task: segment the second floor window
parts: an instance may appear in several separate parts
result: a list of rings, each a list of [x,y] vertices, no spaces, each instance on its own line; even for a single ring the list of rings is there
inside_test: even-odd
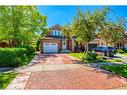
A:
[[[57,30],[52,30],[50,34],[56,36],[61,36],[61,31]]]
[[[55,31],[55,35],[57,35],[57,31]]]

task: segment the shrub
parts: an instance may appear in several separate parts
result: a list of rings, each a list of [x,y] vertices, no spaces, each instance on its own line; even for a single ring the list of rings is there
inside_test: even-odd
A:
[[[0,67],[15,67],[20,66],[24,64],[23,62],[25,61],[26,56],[27,57],[26,53],[27,55],[27,49],[23,48],[0,48]]]
[[[84,52],[84,54],[81,59],[82,59],[83,62],[88,62],[92,61],[97,60],[97,54],[95,53]]]
[[[35,51],[33,47],[28,45],[19,45],[21,46],[17,46],[17,48],[26,48],[27,50],[27,55],[29,56],[35,52],[33,51]]]

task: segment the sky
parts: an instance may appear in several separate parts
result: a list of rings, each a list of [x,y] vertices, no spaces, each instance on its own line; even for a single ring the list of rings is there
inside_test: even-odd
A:
[[[71,22],[73,18],[76,14],[77,7],[78,8],[80,8],[85,11],[90,10],[92,12],[97,9],[102,9],[104,7],[108,7],[113,11],[109,13],[108,18],[110,21],[116,21],[116,18],[119,17],[123,17],[127,18],[127,6],[38,6],[38,8],[42,15],[47,16],[47,27],[50,27],[56,24],[63,25],[68,23],[72,23]]]

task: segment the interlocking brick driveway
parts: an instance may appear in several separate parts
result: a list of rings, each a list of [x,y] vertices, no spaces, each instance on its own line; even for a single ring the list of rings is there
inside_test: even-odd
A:
[[[31,73],[28,80],[27,81],[25,86],[24,89],[112,89],[120,87],[125,85],[126,84],[126,80],[125,79],[111,74],[105,73],[99,70],[94,69],[96,68],[87,67],[79,64],[75,64],[73,63],[78,63],[79,61],[72,57],[66,54],[50,54],[48,55],[40,55],[39,58],[40,63],[33,66],[29,67],[24,70],[24,72],[29,72]]]

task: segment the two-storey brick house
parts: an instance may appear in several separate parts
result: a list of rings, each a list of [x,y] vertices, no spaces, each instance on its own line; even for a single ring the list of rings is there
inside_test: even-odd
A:
[[[47,32],[45,37],[43,39],[42,37],[41,43],[42,49],[40,50],[44,53],[57,53],[63,51],[61,50],[69,51],[73,51],[74,48],[73,43],[73,39],[70,39],[68,42],[66,38],[62,36],[61,26],[57,24],[58,25],[55,25],[51,27],[50,28],[50,32]]]

